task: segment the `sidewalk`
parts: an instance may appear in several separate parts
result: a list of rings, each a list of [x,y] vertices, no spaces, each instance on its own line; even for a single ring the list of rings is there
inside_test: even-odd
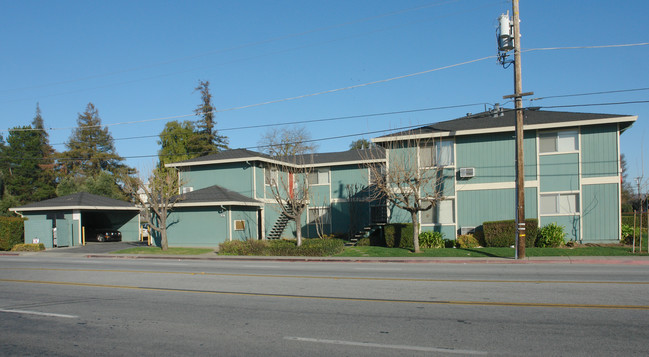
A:
[[[220,256],[213,252],[200,255],[155,255],[139,254],[141,255],[85,252],[72,249],[59,249],[40,252],[0,252],[0,256],[38,256],[98,259],[134,259],[167,260],[216,261],[253,261],[286,262],[340,263],[415,263],[438,264],[598,264],[621,265],[649,265],[649,256],[584,256],[570,257],[566,256],[544,257],[529,257],[519,260],[513,258],[488,258],[482,257],[478,258],[444,257],[305,257],[283,256]]]

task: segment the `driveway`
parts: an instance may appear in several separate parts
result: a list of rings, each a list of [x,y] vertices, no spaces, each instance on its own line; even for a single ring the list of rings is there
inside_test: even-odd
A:
[[[68,253],[91,254],[109,253],[120,250],[136,247],[142,247],[147,246],[147,242],[87,242],[85,246],[80,246],[56,248],[51,248],[41,253],[47,254]]]

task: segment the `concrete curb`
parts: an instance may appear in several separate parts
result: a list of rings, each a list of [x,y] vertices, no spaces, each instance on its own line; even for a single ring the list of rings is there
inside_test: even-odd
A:
[[[510,258],[410,258],[344,257],[264,257],[242,256],[180,256],[138,255],[94,254],[80,255],[87,258],[122,259],[177,260],[208,261],[262,261],[287,262],[332,263],[399,263],[452,264],[595,264],[618,265],[649,265],[649,257],[536,257],[526,258],[521,260]]]

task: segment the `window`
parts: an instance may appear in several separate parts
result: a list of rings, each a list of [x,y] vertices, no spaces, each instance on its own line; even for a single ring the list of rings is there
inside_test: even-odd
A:
[[[329,169],[327,168],[321,168],[319,169],[315,169],[311,172],[308,173],[308,181],[309,185],[329,184]]]
[[[578,134],[577,130],[569,130],[565,131],[549,132],[539,134],[539,153],[553,153],[570,152],[578,150]]]
[[[454,210],[454,199],[445,199],[437,202],[436,206],[427,211],[421,212],[421,224],[451,224],[455,223]]]
[[[540,213],[544,215],[571,214],[579,213],[579,205],[578,194],[570,193],[562,193],[560,194],[542,194],[540,198]]]
[[[380,164],[369,168],[370,174],[370,184],[375,184],[381,182],[383,182],[386,174],[386,168],[385,164]]]
[[[245,221],[243,220],[235,220],[234,223],[234,229],[237,231],[241,231],[245,230]]]
[[[278,176],[278,172],[276,168],[266,167],[265,170],[265,184],[268,185],[274,184],[277,182]]]
[[[330,224],[330,207],[312,207],[314,208],[309,208],[308,212],[309,218],[309,224]]]
[[[420,167],[445,166],[454,165],[453,140],[439,140],[437,141],[431,141],[423,144],[420,148]]]

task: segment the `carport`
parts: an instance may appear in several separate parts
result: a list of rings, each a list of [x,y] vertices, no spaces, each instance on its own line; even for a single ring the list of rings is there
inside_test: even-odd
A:
[[[109,229],[121,231],[123,241],[139,241],[140,225],[139,216],[140,208],[131,203],[102,196],[82,192],[38,202],[10,209],[10,210],[28,219],[24,222],[25,232],[25,243],[43,243],[46,248],[74,246],[83,244],[84,236],[88,240],[93,239],[92,233],[99,229]]]

